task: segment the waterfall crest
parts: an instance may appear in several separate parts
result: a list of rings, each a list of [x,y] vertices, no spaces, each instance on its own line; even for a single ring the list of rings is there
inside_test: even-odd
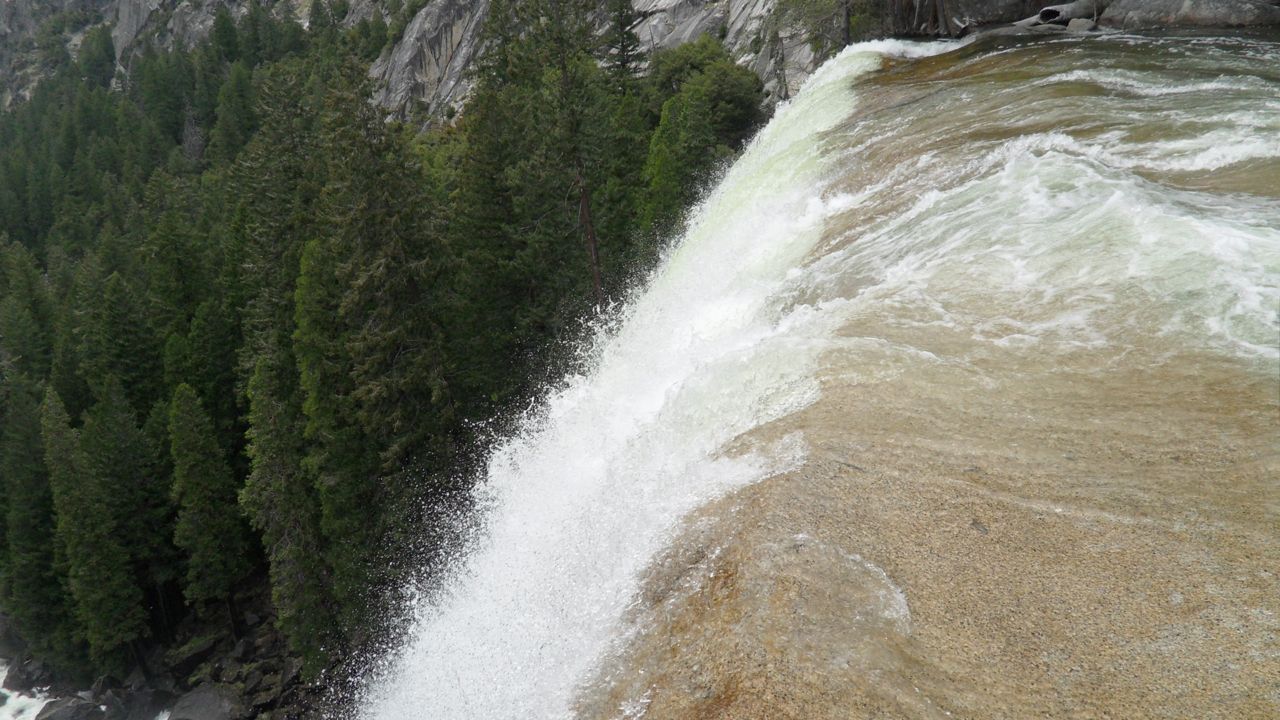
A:
[[[985,447],[1049,417],[1058,424],[1027,441],[1086,454],[1120,432],[1098,419],[1124,414],[1171,378],[1207,398],[1199,379],[1229,374],[1246,399],[1279,370],[1280,240],[1280,111],[1275,44],[1217,38],[1178,40],[1119,37],[1018,47],[973,47],[937,58],[956,44],[873,43],[853,46],[819,70],[793,102],[783,106],[693,214],[689,227],[646,287],[624,310],[616,331],[595,341],[590,369],[549,392],[538,412],[495,449],[478,492],[484,512],[478,541],[438,595],[422,603],[410,641],[369,691],[366,715],[377,719],[574,717],[585,683],[606,686],[604,715],[643,716],[654,685],[627,673],[682,649],[643,650],[654,623],[684,616],[678,606],[657,614],[638,598],[646,567],[681,534],[680,519],[730,493],[804,466],[862,473],[855,449],[914,442],[947,459],[981,451],[1004,454],[1011,467],[1047,450]],[[1077,506],[1078,497],[1006,485],[983,492],[1021,510],[1131,528],[1150,524],[1131,506],[1151,501],[1123,452],[1090,468],[1119,468],[1116,488],[1096,480],[1097,506]],[[909,637],[912,587],[894,585],[894,571],[850,548],[822,550],[852,576],[869,578],[887,618],[885,637]],[[1165,420],[1212,417],[1222,407],[1169,401]],[[1142,447],[1175,443],[1178,423],[1132,440]],[[1247,417],[1260,417],[1274,401],[1253,396]],[[1168,494],[1192,476],[1170,472]],[[836,436],[849,457],[830,460]],[[922,717],[945,705],[918,705]],[[838,661],[858,668],[849,649]],[[1081,476],[1063,474],[1063,488]]]

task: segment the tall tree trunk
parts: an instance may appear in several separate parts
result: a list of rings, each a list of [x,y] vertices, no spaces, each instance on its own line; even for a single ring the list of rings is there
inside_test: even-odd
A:
[[[225,606],[227,610],[230,623],[234,638],[238,641],[245,635],[238,606],[234,596],[234,591],[227,593]]]
[[[154,585],[154,591],[160,614],[161,626],[161,633],[163,641],[170,642],[173,640],[170,611],[166,597],[167,593],[163,583],[157,582]]]
[[[591,269],[595,301],[597,309],[603,308],[605,301],[602,286],[597,238],[592,217],[590,188],[584,174],[580,160],[577,169],[577,182],[579,189],[579,220],[582,227]]]
[[[945,0],[936,0],[939,27],[938,30],[938,35],[952,37],[954,33],[948,14],[946,10]]]

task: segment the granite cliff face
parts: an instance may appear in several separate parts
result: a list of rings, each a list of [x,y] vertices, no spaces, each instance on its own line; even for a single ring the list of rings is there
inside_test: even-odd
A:
[[[775,0],[635,0],[635,8],[647,17],[635,30],[642,44],[651,49],[671,48],[707,33],[721,37],[737,59],[760,75],[772,99],[784,99],[790,96],[821,61],[801,32],[774,24]],[[401,39],[373,65],[370,73],[380,87],[376,100],[394,117],[404,118],[413,110],[424,108],[433,114],[446,114],[460,107],[471,85],[466,72],[482,49],[479,38],[488,8],[488,0],[432,0],[412,19]]]
[[[1099,20],[1102,24],[1127,29],[1134,29],[1176,26],[1235,27],[1280,24],[1280,3],[1275,0],[1113,0]]]
[[[139,49],[141,40],[150,40],[161,48],[188,47],[202,40],[211,31],[215,15],[224,6],[237,18],[243,16],[255,0],[138,0],[114,0],[108,4],[113,7],[103,14],[105,20],[113,24],[112,35],[119,61],[126,63],[131,54]],[[260,4],[272,7],[278,13],[291,13],[303,20],[311,0],[257,0]]]
[[[466,72],[480,51],[480,35],[489,4],[487,0],[431,0],[408,24],[402,37],[389,52],[384,52],[371,68],[370,74],[379,88],[375,100],[395,117],[403,117],[418,106],[433,114],[447,114],[460,107],[470,86]]]
[[[13,101],[27,97],[30,91],[43,75],[42,58],[44,51],[40,45],[40,31],[46,24],[63,17],[72,27],[67,40],[68,50],[74,51],[82,34],[83,27],[94,22],[107,7],[113,4],[115,0],[0,0],[0,109],[8,107]]]
[[[37,39],[43,26],[56,16],[73,17],[73,25],[63,37],[69,52],[74,53],[84,29],[106,22],[111,26],[118,61],[124,68],[146,40],[164,49],[195,44],[209,33],[216,13],[225,6],[238,18],[256,1],[305,21],[313,0],[0,0],[0,108],[26,95],[43,76]],[[709,33],[723,38],[734,57],[761,76],[771,100],[788,99],[825,57],[802,30],[778,19],[777,0],[634,0],[635,8],[647,17],[636,30],[641,42],[651,49],[670,48]],[[378,88],[374,99],[394,118],[404,118],[420,110],[447,117],[461,107],[471,86],[467,71],[482,50],[480,39],[489,0],[430,0],[406,25],[403,35],[371,66],[370,75]],[[1175,26],[1242,26],[1280,23],[1280,5],[1274,0],[1115,0],[1100,19],[1103,24],[1126,29]],[[951,0],[946,5],[956,32],[982,25],[1015,21],[1032,15],[1055,0]],[[344,24],[351,25],[385,10],[383,0],[352,0]],[[924,31],[908,24],[895,30],[909,34]],[[900,0],[908,8],[912,0]]]
[[[293,13],[303,18],[312,0],[0,0],[0,108],[8,107],[13,101],[25,98],[49,71],[46,56],[60,45],[73,57],[86,30],[104,24],[110,25],[118,63],[127,68],[131,58],[147,41],[162,49],[191,46],[208,35],[217,11],[226,6],[236,18],[242,16],[253,2],[259,2],[281,13]],[[351,8],[367,13],[366,6],[376,4],[378,0],[356,0]]]

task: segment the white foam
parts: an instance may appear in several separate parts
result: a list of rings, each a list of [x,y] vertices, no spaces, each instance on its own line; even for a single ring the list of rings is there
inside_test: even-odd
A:
[[[4,705],[0,705],[0,720],[33,720],[50,700],[39,690],[30,695],[23,694],[6,690],[0,690],[5,695]],[[0,679],[4,678],[7,674],[9,666],[7,662],[0,660]]]
[[[841,320],[843,301],[796,305],[789,300],[804,276],[794,272],[819,239],[827,216],[850,205],[846,196],[824,197],[820,135],[846,117],[854,104],[851,79],[879,67],[883,53],[918,56],[947,47],[888,41],[851,47],[817,71],[794,101],[782,107],[694,214],[690,228],[649,284],[625,309],[615,332],[597,339],[592,370],[552,391],[515,436],[497,445],[478,493],[489,511],[482,540],[441,594],[422,604],[412,641],[370,693],[366,715],[387,720],[430,718],[536,719],[569,717],[575,686],[620,637],[618,625],[636,589],[637,577],[682,515],[729,490],[794,465],[804,456],[797,437],[735,457],[720,454],[726,443],[746,431],[804,406],[816,399],[815,364]]]

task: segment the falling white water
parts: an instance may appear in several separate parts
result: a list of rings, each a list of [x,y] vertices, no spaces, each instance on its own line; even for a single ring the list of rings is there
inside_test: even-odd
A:
[[[825,218],[847,206],[850,199],[826,194],[820,136],[848,115],[854,104],[852,79],[880,66],[883,54],[926,55],[955,45],[880,42],[853,46],[821,68],[758,136],[696,212],[687,233],[644,291],[627,308],[616,333],[599,341],[592,370],[567,382],[547,399],[540,414],[494,452],[479,494],[489,512],[481,544],[461,564],[449,588],[421,608],[411,642],[370,695],[368,716],[383,719],[568,718],[575,689],[617,638],[617,623],[632,599],[638,575],[682,515],[723,493],[796,463],[804,452],[798,437],[763,452],[729,456],[720,452],[735,436],[810,403],[815,398],[814,363],[839,319],[838,304],[797,305],[787,300],[802,276],[801,262],[819,240]]]
[[[358,714],[382,720],[571,718],[575,699],[605,659],[647,628],[623,626],[643,571],[688,512],[730,491],[802,462],[804,438],[777,432],[751,434],[781,440],[731,442],[810,403],[817,397],[820,358],[854,376],[927,376],[939,366],[961,369],[961,378],[918,388],[927,395],[977,382],[993,394],[1002,386],[993,357],[1035,382],[1060,361],[1084,373],[1106,374],[1122,363],[1146,369],[1191,352],[1227,358],[1239,372],[1277,377],[1280,365],[1280,201],[1271,178],[1280,177],[1280,83],[1267,42],[1218,40],[1178,45],[1125,36],[1086,41],[1078,39],[907,64],[861,82],[889,55],[929,56],[954,45],[885,42],[853,46],[819,70],[793,102],[783,107],[699,208],[685,236],[610,334],[591,347],[592,369],[550,393],[531,420],[495,449],[477,498],[485,509],[480,537],[439,593],[422,603],[407,646],[389,660]],[[642,714],[645,689],[621,709]]]
[[[49,700],[39,691],[29,695],[0,689],[0,720],[33,720]],[[4,679],[7,674],[9,667],[7,662],[0,660],[0,680]]]

